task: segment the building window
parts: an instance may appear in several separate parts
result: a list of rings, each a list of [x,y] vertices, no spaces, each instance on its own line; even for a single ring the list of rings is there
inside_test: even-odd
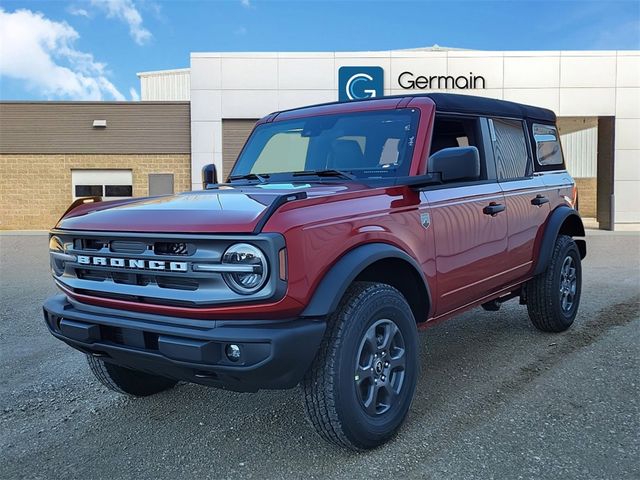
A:
[[[533,124],[533,133],[536,144],[536,148],[537,160],[540,165],[563,165],[563,158],[557,131],[555,126],[537,124]]]
[[[149,196],[169,195],[174,193],[174,174],[149,174]]]
[[[530,163],[523,124],[520,120],[490,119],[489,121],[492,134],[492,139],[498,180],[505,180],[522,178],[530,176],[532,172]]]
[[[132,170],[124,170],[82,169],[84,170],[72,169],[72,195],[74,199],[81,197],[92,196],[99,196],[110,200],[130,197],[133,195],[132,184]]]

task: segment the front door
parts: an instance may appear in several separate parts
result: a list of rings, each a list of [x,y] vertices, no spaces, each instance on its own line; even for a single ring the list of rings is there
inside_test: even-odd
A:
[[[436,317],[443,315],[475,301],[491,293],[503,282],[502,274],[505,269],[505,259],[507,247],[507,219],[504,196],[498,183],[494,182],[431,190],[424,193],[431,208],[432,225],[434,230],[437,277]]]

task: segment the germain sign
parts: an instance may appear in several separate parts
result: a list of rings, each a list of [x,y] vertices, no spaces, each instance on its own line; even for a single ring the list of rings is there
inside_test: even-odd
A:
[[[370,98],[382,97],[384,94],[384,73],[382,67],[376,66],[344,66],[339,68],[338,74],[339,78],[339,101],[345,101],[358,100]]]
[[[382,67],[376,66],[344,66],[339,68],[339,101],[346,101],[380,97],[384,95],[384,73]],[[410,71],[405,71],[399,74],[397,81],[400,88],[407,90],[429,90],[486,89],[486,79],[482,76],[469,72],[468,76],[462,75],[457,76],[447,75],[417,75]]]
[[[468,76],[461,75],[456,77],[449,75],[416,75],[409,71],[404,71],[398,77],[398,84],[400,88],[409,90],[412,89],[429,90],[444,89],[452,90],[457,89],[486,89],[485,78],[479,75],[475,75],[471,71]]]

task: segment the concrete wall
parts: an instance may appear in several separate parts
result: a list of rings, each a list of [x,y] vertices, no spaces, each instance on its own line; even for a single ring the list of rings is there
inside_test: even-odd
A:
[[[133,196],[148,196],[148,173],[173,173],[176,192],[190,190],[190,156],[186,154],[91,155],[87,154],[0,154],[0,230],[26,229],[24,230],[47,229],[53,227],[72,201],[71,170],[75,168],[88,169],[92,168],[107,169],[131,169],[133,177]]]
[[[401,89],[397,80],[399,73],[409,70],[418,75],[482,75],[486,81],[486,89],[454,91],[532,104],[549,108],[562,117],[584,117],[615,116],[615,172],[616,222],[640,222],[640,80],[640,51],[562,51],[518,52],[454,50],[444,51],[401,50],[377,52],[256,53],[191,53],[191,121],[192,185],[194,189],[200,188],[200,168],[213,160],[222,170],[222,119],[241,119],[258,118],[273,111],[309,104],[338,100],[338,70],[340,66],[382,66],[385,77],[385,95],[418,93],[423,91]]]

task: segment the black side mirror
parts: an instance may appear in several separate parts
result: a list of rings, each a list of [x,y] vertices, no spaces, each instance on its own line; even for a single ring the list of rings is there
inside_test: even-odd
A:
[[[459,147],[445,148],[430,156],[428,162],[428,171],[434,173],[440,173],[442,182],[462,181],[463,180],[471,181],[480,179],[480,159],[478,149],[472,145],[467,147]]]
[[[214,164],[208,164],[203,167],[202,172],[202,179],[203,189],[207,189],[208,185],[214,184],[218,184],[218,179],[216,167]]]

